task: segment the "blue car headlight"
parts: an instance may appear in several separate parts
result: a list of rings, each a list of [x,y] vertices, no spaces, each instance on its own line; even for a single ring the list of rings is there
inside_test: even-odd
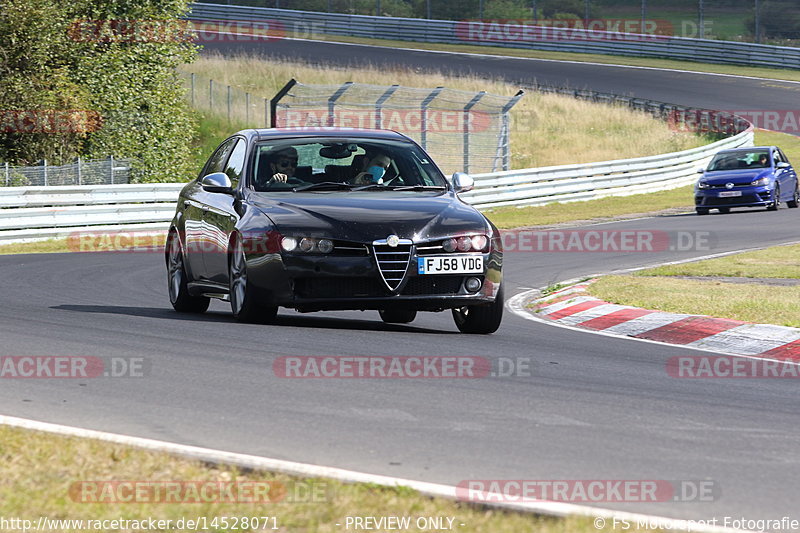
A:
[[[768,177],[764,177],[752,181],[750,184],[752,186],[765,186],[769,184],[769,179]]]
[[[697,184],[697,188],[700,189],[707,189],[711,187],[707,182],[703,181],[698,181]]]

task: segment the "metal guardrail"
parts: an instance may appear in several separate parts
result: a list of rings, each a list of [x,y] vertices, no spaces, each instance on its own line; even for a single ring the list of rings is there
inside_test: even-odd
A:
[[[68,237],[89,232],[146,232],[165,231],[174,214],[177,197],[184,184],[132,184],[134,185],[67,187],[12,187],[0,189],[0,243],[20,242]],[[475,175],[476,188],[460,197],[480,209],[508,205],[535,205],[553,202],[585,200],[615,195],[625,195],[669,189],[692,183],[696,178],[696,167],[705,165],[717,150],[752,145],[753,132],[750,128],[736,136],[702,147],[679,152],[642,158],[521,170]]]
[[[0,188],[0,244],[70,237],[80,233],[129,231],[144,232],[166,231],[174,214],[179,191],[184,187],[184,183],[136,184],[87,186],[17,187]]]
[[[701,147],[683,151],[649,157],[585,164],[557,166],[474,175],[475,187],[472,191],[460,195],[463,200],[479,208],[487,208],[514,205],[518,206],[537,205],[556,202],[587,200],[611,196],[620,196],[671,189],[690,184],[697,180],[697,168],[706,166],[713,155],[720,150],[753,145],[753,129],[749,128],[738,135]]]
[[[421,42],[474,45],[597,54],[663,58],[687,61],[796,69],[800,67],[800,48],[727,41],[653,35],[643,35],[590,30],[569,29],[560,33],[548,27],[524,26],[521,30],[518,24],[509,24],[506,31],[498,31],[487,23],[472,21],[452,21],[368,16],[201,3],[193,3],[188,18],[195,21],[235,21],[264,23],[277,28],[277,37],[293,28],[301,28],[304,34],[310,28],[315,35],[337,35]],[[236,32],[236,26],[232,27],[220,31]]]

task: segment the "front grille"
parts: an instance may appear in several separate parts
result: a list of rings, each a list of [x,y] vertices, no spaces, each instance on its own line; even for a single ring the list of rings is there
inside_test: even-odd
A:
[[[393,291],[397,289],[404,278],[407,271],[411,255],[411,244],[401,244],[395,247],[381,244],[374,244],[373,246],[376,259],[380,273],[389,289]]]
[[[460,291],[464,277],[459,275],[424,275],[418,276],[410,277],[404,288],[402,289],[401,294],[405,296],[440,295],[451,295],[456,294]]]
[[[315,277],[311,278],[296,278],[294,286],[295,296],[302,298],[343,298],[366,297],[379,297],[388,295],[388,291],[379,279],[366,277]]]
[[[723,184],[709,184],[708,190],[709,189],[725,189],[727,188],[725,183],[721,183]],[[746,182],[748,183],[734,183],[734,187],[732,188],[743,187],[747,187],[751,186],[750,182]]]

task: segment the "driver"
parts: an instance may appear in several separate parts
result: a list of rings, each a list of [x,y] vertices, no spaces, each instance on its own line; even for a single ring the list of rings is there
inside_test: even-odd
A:
[[[295,147],[289,147],[277,149],[268,154],[268,166],[271,176],[267,183],[284,182],[293,177],[298,165],[298,154]]]

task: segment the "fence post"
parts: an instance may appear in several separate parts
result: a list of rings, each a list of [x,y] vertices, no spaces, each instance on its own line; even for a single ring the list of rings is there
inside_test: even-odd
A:
[[[245,101],[246,99],[245,106],[246,110],[245,115],[245,121],[248,126],[250,125],[249,120],[250,99],[250,94],[249,92],[245,94]]]
[[[521,98],[524,94],[524,91],[520,90],[509,101],[501,110],[502,114],[504,143],[503,144],[503,170],[509,170],[510,166],[510,128],[508,116],[510,110]]]
[[[195,91],[196,79],[196,75],[195,73],[191,73],[191,103],[192,107],[195,107]]]
[[[232,95],[232,90],[230,85],[228,85],[227,88],[227,114],[229,125],[231,122],[231,117]]]
[[[421,109],[421,145],[424,151],[426,150],[427,138],[427,108],[431,101],[443,90],[443,86],[438,86],[425,98],[421,104],[420,111]]]
[[[110,167],[110,177],[111,183],[113,186],[114,182],[114,159],[113,155],[109,155]]]
[[[399,87],[399,85],[395,84],[387,89],[377,100],[375,106],[376,111],[375,122],[375,129],[381,129],[382,123],[382,107],[386,100],[388,100],[392,95]]]
[[[328,115],[327,126],[334,126],[336,122],[334,112],[336,102],[344,93],[348,89],[353,85],[353,82],[345,82],[333,95],[328,98]]]
[[[463,158],[464,172],[469,174],[470,158],[470,111],[486,93],[485,91],[481,91],[473,97],[471,101],[464,106],[463,113],[464,126],[463,129]]]
[[[77,173],[78,185],[82,185],[82,181],[81,162],[81,158],[79,155],[77,158]]]
[[[43,165],[44,171],[43,169],[44,179],[44,186],[47,186],[48,184],[47,166],[47,162],[46,159],[43,159]]]

